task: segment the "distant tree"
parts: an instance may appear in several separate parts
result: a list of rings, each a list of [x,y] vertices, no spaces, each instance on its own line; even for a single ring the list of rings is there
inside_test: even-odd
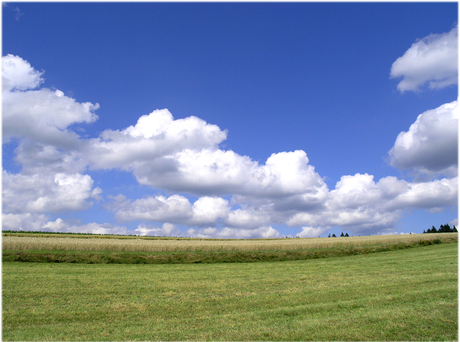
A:
[[[330,239],[331,235],[331,234],[329,234],[328,236]]]
[[[348,232],[347,234],[346,232],[345,237],[349,237]]]
[[[334,235],[333,233],[332,237],[336,237],[335,233]]]
[[[449,224],[444,224],[446,225],[441,225],[439,230],[437,231],[440,232],[451,232],[453,231]]]
[[[432,228],[427,230],[426,232],[424,229],[423,233],[441,233],[454,232],[458,232],[455,226],[454,226],[451,228],[449,224],[445,224],[440,226],[439,230],[437,230],[433,225]]]

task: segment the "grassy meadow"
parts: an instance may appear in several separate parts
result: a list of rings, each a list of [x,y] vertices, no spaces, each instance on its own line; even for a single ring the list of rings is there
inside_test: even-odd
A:
[[[421,234],[326,238],[300,238],[232,240],[228,239],[215,240],[207,239],[164,238],[147,237],[92,235],[84,236],[68,234],[58,234],[3,233],[3,248],[2,255],[4,261],[85,263],[89,264],[102,263],[136,264],[141,263],[155,264],[174,263],[211,263],[302,260],[381,252],[391,250],[409,248],[445,242],[458,242],[458,233]]]
[[[399,341],[458,340],[458,256],[457,243],[442,243],[383,252],[318,259],[277,262],[240,263],[137,265],[3,262],[3,341],[57,341],[84,340],[88,341],[163,340],[214,340],[219,341],[308,340]]]

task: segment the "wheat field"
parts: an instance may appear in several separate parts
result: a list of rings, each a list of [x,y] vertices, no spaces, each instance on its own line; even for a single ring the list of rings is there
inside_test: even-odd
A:
[[[458,233],[437,233],[435,234],[421,234],[387,235],[326,238],[299,238],[227,240],[203,239],[169,239],[137,237],[128,238],[124,237],[99,238],[102,236],[95,236],[94,238],[61,236],[37,236],[14,234],[17,236],[7,235],[2,237],[2,250],[82,251],[142,252],[206,252],[229,251],[277,251],[333,248],[367,246],[396,244],[398,243],[409,244],[425,240],[458,240]]]

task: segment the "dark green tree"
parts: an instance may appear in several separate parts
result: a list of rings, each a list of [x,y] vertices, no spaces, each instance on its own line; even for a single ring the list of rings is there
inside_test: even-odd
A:
[[[441,225],[439,230],[437,231],[440,232],[451,232],[453,231],[449,224],[444,224],[446,225]]]
[[[433,225],[432,228],[427,230],[426,232],[424,229],[423,233],[443,233],[454,232],[458,232],[456,227],[454,226],[451,228],[449,224],[445,224],[440,226],[439,230],[437,230]]]

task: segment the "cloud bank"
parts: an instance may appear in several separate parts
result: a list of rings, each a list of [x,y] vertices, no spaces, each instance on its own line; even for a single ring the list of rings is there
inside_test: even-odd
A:
[[[344,175],[333,189],[329,189],[322,176],[317,173],[304,150],[275,152],[263,163],[232,151],[222,149],[220,145],[227,137],[228,132],[195,116],[176,120],[167,109],[156,110],[139,118],[133,125],[120,130],[106,130],[94,138],[84,138],[70,128],[76,123],[90,124],[96,120],[98,104],[80,103],[59,91],[42,88],[43,72],[36,71],[29,63],[18,56],[8,55],[2,58],[3,78],[3,143],[16,142],[15,159],[22,167],[19,173],[3,171],[3,229],[42,230],[126,234],[228,238],[274,238],[282,236],[274,227],[281,225],[292,227],[293,236],[310,237],[317,236],[338,225],[356,234],[391,233],[404,211],[413,209],[440,210],[456,206],[458,193],[457,168],[457,140],[458,106],[456,101],[422,113],[406,132],[401,132],[389,154],[391,165],[397,168],[432,175],[431,180],[412,183],[395,177],[385,177],[377,181],[369,174]],[[138,183],[152,188],[152,195],[130,199],[121,193],[114,197],[105,196],[103,190],[95,186],[90,172],[114,169],[132,173]],[[62,213],[84,211],[103,201],[103,206],[120,224],[97,223],[81,224],[69,223],[58,216]],[[441,39],[450,39],[450,34],[424,40],[429,47]],[[128,229],[122,225],[136,224],[138,228]]]

